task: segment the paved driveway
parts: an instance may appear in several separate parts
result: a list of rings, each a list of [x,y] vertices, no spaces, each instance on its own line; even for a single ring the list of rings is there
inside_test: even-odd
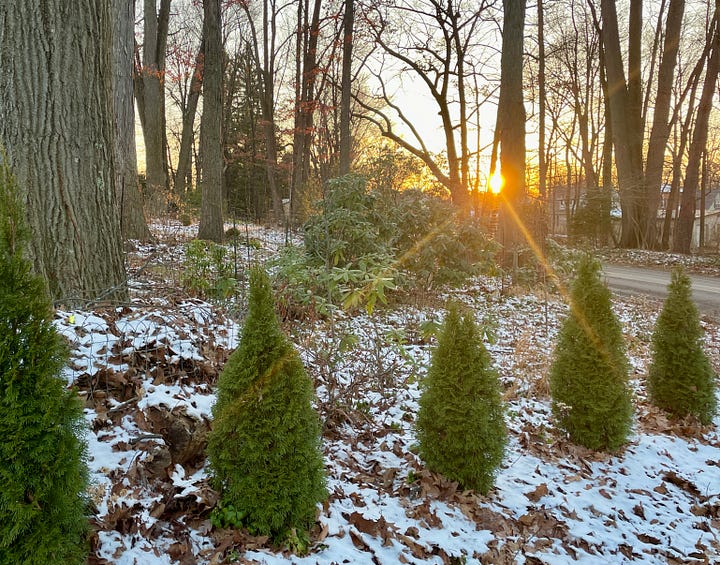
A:
[[[634,295],[641,294],[663,298],[667,295],[667,287],[670,281],[670,274],[669,270],[610,264],[603,264],[603,275],[610,289],[618,295]],[[690,275],[692,281],[693,297],[701,313],[720,320],[720,277],[701,275]]]

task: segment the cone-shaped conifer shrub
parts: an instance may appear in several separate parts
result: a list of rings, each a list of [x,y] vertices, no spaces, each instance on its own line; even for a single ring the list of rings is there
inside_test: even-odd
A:
[[[452,304],[449,308],[428,372],[422,384],[423,388],[416,425],[420,456],[431,470],[436,471],[457,482],[464,488],[471,488],[485,494],[492,488],[496,471],[502,460],[507,438],[499,379],[491,364],[491,358],[482,342],[480,332],[470,312],[461,313],[459,306]]]
[[[692,300],[690,279],[681,268],[673,269],[669,292],[662,310],[657,320],[652,340],[652,361],[649,369],[647,385],[650,400],[657,406],[671,413],[681,417],[692,414],[703,424],[710,424],[717,408],[716,389],[716,376],[702,347],[703,331],[699,321],[698,311]]]
[[[574,442],[595,450],[615,451],[625,443],[632,423],[632,396],[627,384],[629,367],[621,327],[611,308],[611,293],[600,278],[600,263],[586,254],[579,261],[570,296],[570,313],[561,326],[556,344],[550,378],[553,413],[558,426],[567,432]]]
[[[53,326],[51,305],[42,280],[31,273],[30,263],[24,255],[28,234],[16,187],[0,153],[0,564],[55,564],[84,563],[87,552],[87,508],[85,496],[87,477],[84,443],[79,439],[84,422],[81,404],[76,394],[69,390],[60,374],[67,358],[66,346]]]
[[[238,348],[233,352],[219,378],[217,402],[213,408],[214,424],[209,436],[208,453],[215,486],[221,491],[221,509],[226,509],[224,519],[229,525],[244,526],[252,533],[272,536],[277,540],[284,540],[294,528],[299,537],[315,522],[316,504],[326,497],[324,468],[321,447],[319,418],[312,405],[314,389],[296,350],[283,333],[276,317],[269,279],[263,269],[255,266],[250,273],[249,309]]]

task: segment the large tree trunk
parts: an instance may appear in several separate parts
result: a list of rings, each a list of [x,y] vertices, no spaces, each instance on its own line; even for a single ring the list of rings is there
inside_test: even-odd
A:
[[[167,175],[164,88],[165,54],[171,0],[161,0],[159,12],[157,11],[156,0],[144,0],[144,31],[142,65],[140,72],[142,97],[137,101],[140,109],[145,147],[146,173],[146,183],[149,191],[165,190],[167,186]]]
[[[650,136],[646,162],[645,181],[646,204],[650,221],[647,222],[645,240],[650,247],[658,247],[657,211],[659,206],[666,147],[670,131],[670,125],[668,120],[672,91],[674,73],[676,64],[685,4],[684,0],[670,0],[667,17],[666,32],[658,75],[658,83],[655,104],[653,112],[653,124]]]
[[[149,241],[151,237],[144,214],[142,197],[139,188],[135,139],[135,128],[133,86],[134,24],[134,0],[112,0],[113,49],[113,82],[114,104],[116,188],[120,210],[122,237],[129,239],[136,239],[142,241]]]
[[[501,63],[501,80],[496,131],[500,146],[500,156],[501,172],[504,180],[499,228],[500,232],[500,241],[506,252],[513,251],[522,239],[522,207],[525,195],[525,112],[523,100],[523,42],[525,11],[525,0],[503,0],[504,15]]]
[[[700,167],[702,156],[706,149],[709,120],[717,80],[720,69],[720,27],[718,19],[720,1],[716,0],[715,14],[713,19],[712,42],[712,50],[708,63],[688,156],[688,160],[676,233],[673,246],[673,251],[686,254],[690,252],[696,207],[696,195],[699,181]]]
[[[221,21],[220,0],[203,0],[205,49],[203,91],[203,110],[200,135],[202,167],[202,196],[200,222],[198,237],[219,242],[223,239],[223,176],[224,165],[222,139],[222,111],[223,49],[221,33]]]
[[[41,10],[36,2],[5,2],[0,20],[0,116],[0,143],[6,151],[26,205],[33,237],[30,250],[35,271],[47,281],[51,295],[57,300],[69,305],[76,300],[123,299],[127,296],[115,186],[113,142],[112,82],[110,4],[86,0],[44,0]]]

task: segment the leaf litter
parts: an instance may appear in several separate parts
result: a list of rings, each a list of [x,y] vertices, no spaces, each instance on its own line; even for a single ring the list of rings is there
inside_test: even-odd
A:
[[[428,366],[434,340],[421,332],[424,324],[441,322],[441,308],[405,305],[367,315],[340,315],[331,323],[315,320],[286,327],[316,384],[318,408],[324,423],[323,441],[330,498],[319,508],[309,555],[302,557],[241,530],[217,530],[209,520],[219,496],[210,486],[204,451],[217,377],[238,339],[240,325],[212,304],[182,296],[177,289],[154,296],[149,277],[132,285],[136,297],[130,305],[57,313],[56,326],[71,344],[71,359],[64,374],[85,399],[93,516],[90,564],[346,563],[565,563],[569,562],[708,563],[720,561],[720,416],[704,429],[691,420],[674,421],[647,403],[644,384],[653,324],[662,303],[648,298],[617,298],[613,303],[628,342],[637,415],[630,441],[618,454],[597,453],[572,444],[553,425],[547,381],[555,335],[566,308],[558,296],[546,293],[504,295],[496,280],[482,277],[450,295],[470,306],[488,330],[488,347],[505,388],[509,445],[493,491],[483,497],[426,469],[416,454],[413,422],[418,409],[419,383]],[[177,244],[193,236],[192,230],[166,224],[153,226],[160,243],[137,247],[128,260],[132,268],[158,252],[176,262],[183,255]],[[716,320],[704,319],[706,349],[717,372],[720,367],[719,327]],[[263,229],[265,247],[282,245],[282,236]]]

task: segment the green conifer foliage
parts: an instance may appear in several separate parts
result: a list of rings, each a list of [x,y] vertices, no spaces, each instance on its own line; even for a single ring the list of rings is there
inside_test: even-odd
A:
[[[294,528],[299,535],[314,523],[317,503],[326,497],[324,467],[321,449],[320,420],[312,406],[314,388],[295,349],[283,333],[276,318],[269,279],[262,268],[254,267],[250,274],[249,312],[245,322],[239,346],[229,359],[219,378],[217,401],[213,409],[214,423],[209,437],[208,452],[215,486],[221,491],[221,505],[233,508],[240,522],[253,533],[272,536],[276,539],[284,539]]]
[[[461,314],[458,305],[450,305],[427,375],[424,380],[416,426],[420,455],[430,469],[441,473],[449,479],[457,481],[464,488],[471,488],[485,494],[492,488],[496,472],[502,460],[507,439],[499,379],[491,364],[491,358],[482,342],[479,330],[470,313]]]
[[[673,271],[668,295],[661,312],[657,320],[652,340],[652,361],[649,369],[647,385],[650,399],[654,404],[666,411],[681,417],[692,414],[704,425],[710,424],[717,410],[716,385],[716,376],[702,347],[703,331],[699,321],[698,311],[691,298],[691,280],[680,267]]]
[[[67,360],[66,347],[52,324],[52,310],[43,282],[30,272],[30,263],[24,256],[28,234],[16,187],[8,168],[0,153],[0,564],[84,563],[87,552],[86,533],[88,525],[84,495],[87,485],[87,472],[84,443],[78,439],[83,430],[84,421],[81,404],[76,394],[68,390],[60,373]]]
[[[560,329],[554,353],[554,359],[550,374],[550,387],[553,404],[553,413],[559,427],[567,432],[574,442],[595,450],[615,451],[626,442],[632,422],[632,396],[627,384],[629,367],[620,323],[612,311],[610,291],[600,278],[600,263],[586,254],[579,261],[576,278],[572,286],[570,300],[571,310]]]

